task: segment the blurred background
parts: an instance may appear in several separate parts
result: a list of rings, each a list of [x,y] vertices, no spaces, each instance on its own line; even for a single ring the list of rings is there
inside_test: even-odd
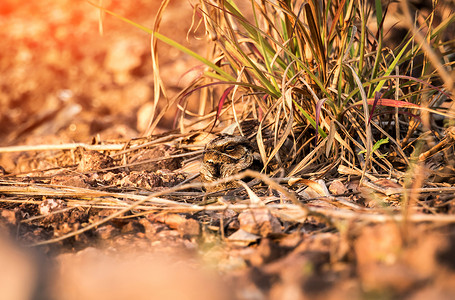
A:
[[[101,139],[132,138],[142,134],[150,118],[150,105],[153,99],[153,78],[150,48],[150,35],[112,16],[100,14],[100,10],[85,1],[72,1],[68,0],[29,2],[6,0],[0,2],[0,37],[1,41],[0,50],[0,145],[50,143],[86,141],[96,134],[100,134]],[[191,49],[200,50],[205,42],[204,31],[189,32],[192,22],[193,8],[189,1],[181,0],[172,0],[164,13],[160,32]],[[192,58],[161,42],[158,53],[160,58],[161,75],[170,99],[188,82],[190,76],[181,76],[197,64]],[[149,28],[153,28],[154,20],[161,1],[138,1],[102,1],[106,8]],[[158,124],[161,129],[168,130],[172,125],[174,110]],[[166,99],[161,97],[161,106],[166,105]],[[102,30],[98,30],[102,16]]]

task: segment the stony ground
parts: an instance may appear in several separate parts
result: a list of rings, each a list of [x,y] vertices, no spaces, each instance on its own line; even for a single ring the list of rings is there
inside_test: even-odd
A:
[[[315,183],[305,182],[313,188],[303,191],[301,183],[283,183],[283,189],[271,189],[266,185],[255,186],[254,190],[268,206],[249,206],[252,200],[243,192],[231,197],[205,197],[196,177],[203,144],[212,136],[169,133],[175,114],[175,107],[163,119],[153,137],[132,140],[145,131],[153,97],[153,78],[150,55],[150,36],[112,17],[104,16],[102,36],[99,32],[99,11],[84,1],[77,2],[66,0],[22,3],[12,0],[3,0],[0,4],[0,71],[0,146],[9,148],[19,145],[30,147],[0,152],[0,257],[2,294],[9,299],[340,299],[452,299],[455,294],[455,229],[453,225],[453,192],[426,192],[411,211],[415,215],[407,219],[396,194],[383,193],[384,189],[402,187],[386,179],[375,182],[375,187],[360,187],[357,177],[327,179]],[[192,9],[187,1],[171,1],[163,20],[162,32],[187,46],[204,54],[206,41],[201,29],[186,35],[192,21]],[[163,80],[171,97],[179,92],[191,78],[182,75],[198,63],[166,45],[160,44],[160,63]],[[109,8],[150,28],[159,5],[158,1],[135,1],[134,5],[111,0]],[[310,209],[310,213],[295,206],[286,190],[293,190]],[[40,151],[30,146],[72,144],[66,149],[45,149]],[[216,210],[205,209],[200,203],[218,204]],[[387,216],[389,212],[399,212],[394,220]],[[391,209],[380,215],[383,204]],[[88,147],[76,147],[75,143],[83,143]],[[197,94],[191,102],[197,107]]]

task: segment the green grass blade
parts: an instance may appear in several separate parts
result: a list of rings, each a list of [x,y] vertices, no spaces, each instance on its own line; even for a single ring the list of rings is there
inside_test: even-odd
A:
[[[383,76],[389,76],[392,72],[397,64],[400,60],[406,49],[411,42],[412,40],[412,38],[409,39],[409,40],[401,50],[389,66]],[[383,86],[385,84],[386,80],[383,80],[379,82],[379,83],[373,91],[372,94],[375,94],[375,92],[379,92]]]
[[[121,20],[134,26],[135,27],[155,36],[156,38],[165,43],[187,54],[200,61],[204,64],[208,66],[220,74],[223,78],[223,80],[230,81],[235,81],[236,79],[231,75],[226,72],[221,68],[216,65],[207,59],[173,40],[163,35],[135,22],[124,17],[118,14],[108,10],[93,3],[89,1],[88,2],[92,5],[117,18]]]

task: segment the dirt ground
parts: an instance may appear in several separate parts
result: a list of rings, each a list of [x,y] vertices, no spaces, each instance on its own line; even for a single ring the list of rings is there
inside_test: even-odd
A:
[[[139,138],[148,125],[154,87],[149,35],[111,16],[104,15],[102,36],[99,30],[100,11],[87,2],[66,0],[25,2],[2,0],[0,4],[0,134],[0,167],[0,285],[4,299],[355,299],[453,299],[455,295],[455,229],[452,218],[454,210],[453,192],[424,194],[427,200],[409,210],[417,216],[406,218],[406,211],[393,218],[370,212],[384,204],[398,211],[404,210],[391,193],[386,195],[368,187],[360,187],[358,180],[327,180],[307,193],[312,213],[295,221],[299,212],[261,207],[247,208],[245,197],[238,201],[227,198],[206,199],[198,185],[182,190],[178,188],[197,175],[202,141],[188,134],[180,136],[171,130],[177,108],[172,108],[159,124],[153,138]],[[192,8],[189,1],[173,0],[165,12],[160,32],[202,54],[207,53],[205,33],[199,28],[187,34],[192,22]],[[199,62],[160,42],[159,47],[161,75],[170,100],[191,80],[191,71]],[[132,1],[109,1],[106,7],[151,29],[160,1]],[[275,206],[292,204],[284,192],[261,186],[258,191]],[[3,150],[15,146],[58,145],[75,143],[101,147],[36,150],[29,148],[7,152]],[[217,201],[234,205],[232,209],[206,210],[198,205],[205,201]],[[384,179],[376,184],[385,188],[397,188],[393,182]],[[177,203],[186,204],[164,213],[163,207],[173,207]],[[195,94],[190,103],[196,109],[199,100]],[[143,206],[124,209],[137,201]],[[444,215],[442,219],[431,219],[434,214]],[[80,234],[66,237],[78,229]],[[359,219],[359,212],[369,216]]]

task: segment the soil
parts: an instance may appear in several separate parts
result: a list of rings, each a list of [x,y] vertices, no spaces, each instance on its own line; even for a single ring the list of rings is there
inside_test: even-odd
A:
[[[383,192],[388,188],[402,188],[402,184],[382,177],[371,187],[361,187],[356,176],[322,181],[284,182],[281,188],[270,188],[263,183],[251,188],[261,199],[251,198],[244,190],[225,195],[206,195],[197,179],[203,146],[212,136],[171,131],[177,108],[170,109],[151,136],[141,137],[148,126],[154,91],[149,35],[109,15],[103,15],[103,35],[99,30],[100,11],[87,2],[71,0],[26,2],[3,0],[0,4],[0,71],[0,147],[0,201],[0,286],[5,299],[307,299],[453,299],[455,295],[455,237],[453,192],[442,192],[452,187],[447,182],[432,186],[441,190],[422,193],[407,212],[398,195]],[[207,41],[201,28],[190,31],[193,13],[190,2],[174,0],[166,10],[160,32],[200,53],[207,53]],[[184,73],[199,65],[193,58],[159,42],[160,72],[170,100],[191,80],[191,73]],[[151,29],[160,1],[138,1],[109,1],[109,9]],[[299,208],[288,195],[293,190],[310,211]],[[199,102],[196,92],[187,108],[196,110]],[[67,147],[36,149],[36,145],[71,145]],[[389,207],[396,217],[379,213]],[[159,104],[158,111],[168,102],[164,98]],[[18,145],[30,147],[12,151]],[[216,106],[209,102],[206,112]]]

